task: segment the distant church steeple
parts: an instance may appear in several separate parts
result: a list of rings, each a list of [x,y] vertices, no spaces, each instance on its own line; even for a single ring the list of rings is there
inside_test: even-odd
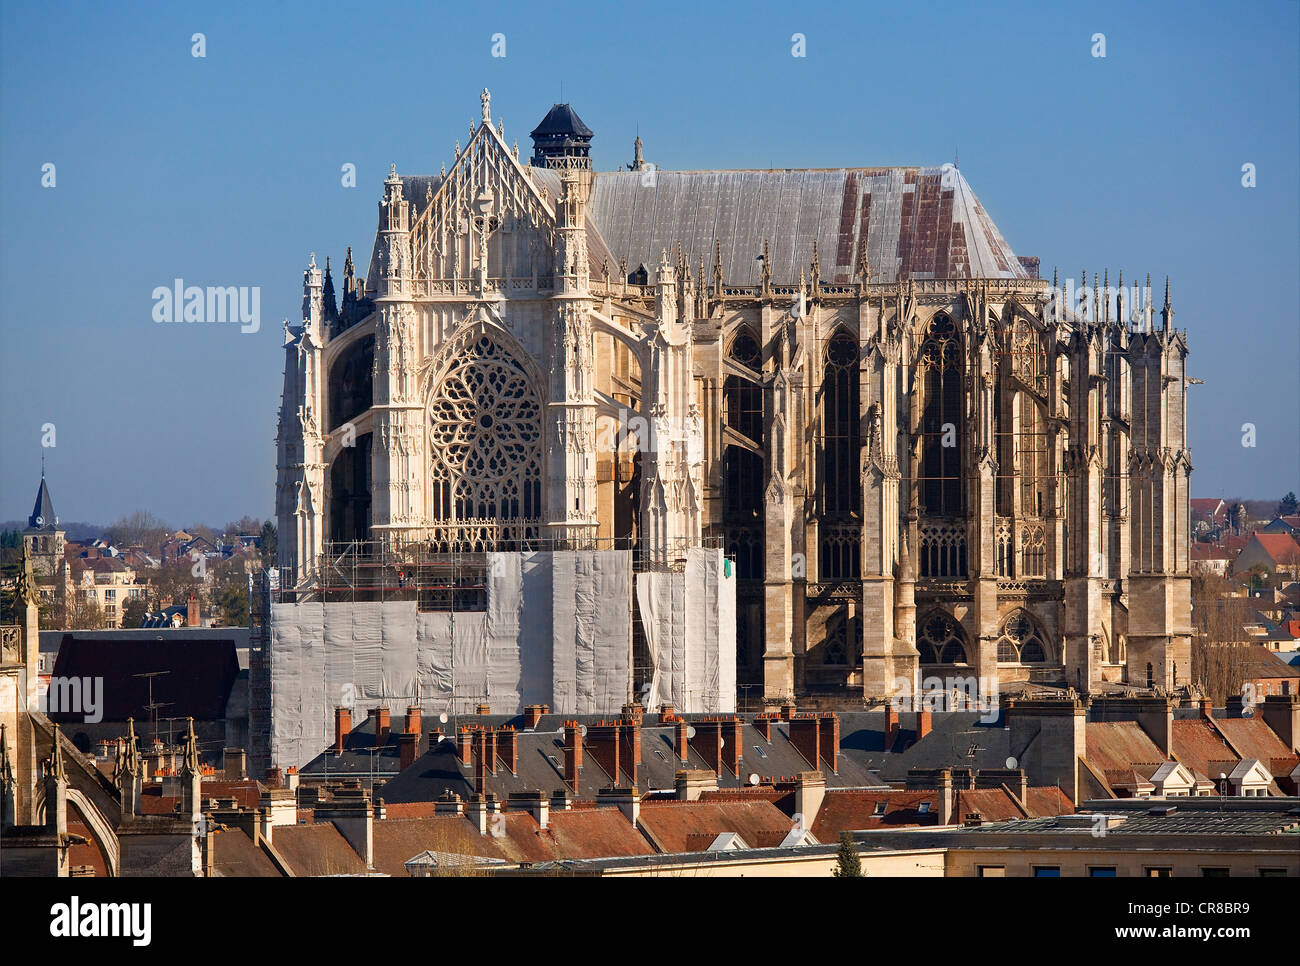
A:
[[[32,514],[28,517],[28,527],[23,531],[22,538],[26,546],[34,575],[49,576],[56,574],[63,559],[65,532],[59,525],[43,470]]]

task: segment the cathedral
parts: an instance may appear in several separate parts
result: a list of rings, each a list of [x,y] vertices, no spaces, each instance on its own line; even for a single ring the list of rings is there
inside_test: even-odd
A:
[[[679,570],[693,548],[720,548],[734,594],[735,688],[748,701],[884,698],[914,692],[926,678],[1027,682],[1092,692],[1110,686],[1170,691],[1190,683],[1189,456],[1185,430],[1186,334],[1175,329],[1167,285],[1162,308],[1098,281],[1065,290],[1039,277],[1038,258],[1015,255],[956,165],[798,170],[661,170],[644,160],[640,138],[622,171],[592,170],[592,133],[569,104],[555,104],[531,133],[531,158],[509,142],[484,90],[478,115],[437,175],[388,174],[367,269],[359,273],[348,249],[338,299],[330,263],[306,269],[302,322],[285,326],[285,372],[278,435],[279,590],[309,594],[340,547],[468,555],[546,549],[627,549],[637,570]],[[632,601],[634,648],[646,634],[647,601]]]

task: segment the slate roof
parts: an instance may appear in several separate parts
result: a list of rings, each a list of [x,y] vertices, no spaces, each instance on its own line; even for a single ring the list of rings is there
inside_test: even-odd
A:
[[[451,736],[429,748],[428,731],[435,726],[446,730],[471,723],[499,729],[509,724],[517,729],[519,750],[516,774],[499,765],[487,788],[504,800],[513,791],[542,791],[548,794],[565,786],[562,726],[566,717],[547,714],[533,731],[524,729],[522,715],[461,716],[444,723],[425,717],[414,764],[399,774],[398,738],[391,731],[388,742],[374,756],[373,719],[366,717],[351,729],[342,755],[327,751],[299,770],[304,778],[338,777],[367,778],[373,771],[384,786],[375,794],[387,803],[432,802],[451,792],[466,800],[473,794],[474,765],[458,761]],[[787,777],[815,769],[789,742],[789,724],[777,721],[772,724],[772,741],[767,741],[748,721],[743,725],[744,749],[739,776],[725,767],[719,778],[719,788],[749,788],[751,774],[764,779]],[[673,725],[659,725],[654,717],[646,717],[641,730],[642,754],[637,783],[640,791],[673,790],[678,770],[710,768],[692,747],[685,765],[676,756]],[[885,787],[885,783],[871,773],[863,756],[840,753],[835,773],[823,762],[816,767],[824,772],[829,787]],[[630,785],[630,775],[612,776],[604,771],[589,749],[585,747],[577,797],[594,800],[598,791],[613,784]],[[861,733],[869,724],[862,715],[841,715],[842,749],[846,717],[858,719],[854,727],[858,743],[871,744],[870,737]],[[605,720],[604,716],[576,716],[581,724],[593,725]],[[393,724],[400,727],[400,716],[394,713]],[[1005,753],[995,766],[1003,767]],[[883,713],[876,716],[883,727]],[[884,744],[878,735],[874,744]]]
[[[581,120],[569,104],[554,104],[537,127],[530,132],[530,137],[552,137],[565,135],[591,139],[595,135]]]
[[[57,519],[44,475],[42,475],[35,502],[33,511],[29,518],[28,523],[29,528],[36,528],[48,530],[53,530],[57,524]],[[38,518],[41,522],[37,523]]]
[[[165,717],[191,717],[204,720],[223,719],[231,690],[240,670],[234,638],[205,639],[201,644],[193,640],[142,631],[119,631],[114,636],[82,635],[76,632],[64,633],[52,675],[65,678],[101,678],[104,682],[100,711],[104,721],[121,722],[132,716],[139,722],[149,719],[150,681],[153,701],[165,708]],[[50,714],[51,720],[81,723],[85,715],[59,712]],[[136,675],[160,671],[169,672],[150,679]]]

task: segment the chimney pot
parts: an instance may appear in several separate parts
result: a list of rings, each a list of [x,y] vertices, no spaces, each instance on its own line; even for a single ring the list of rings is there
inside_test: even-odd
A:
[[[351,729],[351,711],[349,707],[335,707],[335,730],[334,753],[341,754]]]
[[[419,735],[421,731],[422,721],[422,713],[419,705],[412,705],[407,707],[404,720],[404,732],[407,734]]]

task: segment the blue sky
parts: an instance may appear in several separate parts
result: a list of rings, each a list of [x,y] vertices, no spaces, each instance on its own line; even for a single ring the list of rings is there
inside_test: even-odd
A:
[[[302,271],[311,250],[340,266],[349,243],[365,267],[388,164],[405,173],[436,172],[479,114],[478,91],[489,86],[508,138],[521,140],[562,93],[594,131],[596,167],[609,170],[627,161],[638,129],[648,158],[665,168],[824,167],[947,163],[958,149],[961,169],[1016,252],[1041,257],[1044,271],[1173,275],[1176,324],[1190,333],[1189,372],[1207,381],[1189,392],[1194,495],[1275,497],[1300,485],[1300,3],[1256,3],[890,4],[886,6],[747,3],[741,17],[684,4],[372,4],[4,4],[0,9],[0,454],[0,520],[28,515],[44,452],[55,505],[63,519],[106,522],[141,507],[178,526],[273,512],[274,434],[283,359],[280,319],[299,317]],[[187,284],[261,286],[261,329],[154,324],[151,291],[180,276]],[[342,188],[340,169],[356,164],[358,188]],[[506,34],[506,58],[491,57],[492,34]],[[791,57],[792,33],[805,34],[807,57]],[[40,186],[44,163],[56,164],[56,188]],[[206,35],[206,58],[190,55],[195,31]],[[1242,187],[1242,164],[1256,165],[1257,187]],[[55,424],[57,446],[41,448],[43,424]],[[1106,34],[1106,58],[1091,56],[1095,32]],[[1241,446],[1245,422],[1256,425],[1256,447]]]

